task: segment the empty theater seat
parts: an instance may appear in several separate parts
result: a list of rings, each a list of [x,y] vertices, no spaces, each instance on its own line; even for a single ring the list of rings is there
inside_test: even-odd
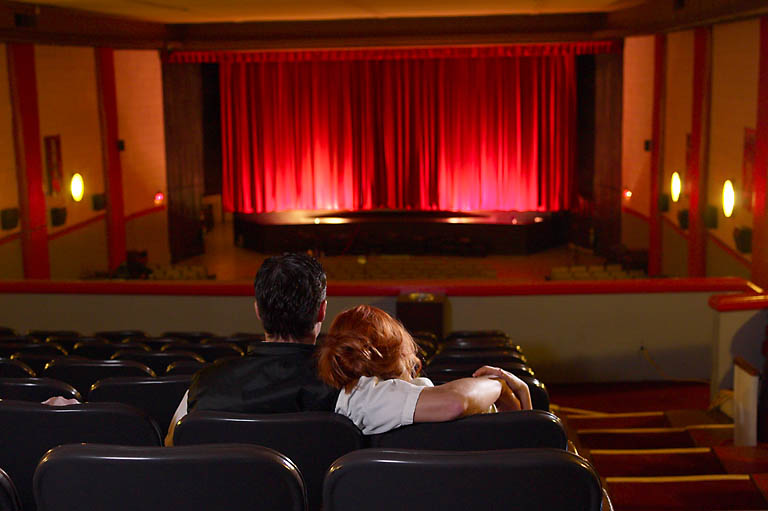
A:
[[[213,344],[189,343],[184,345],[184,351],[189,351],[197,354],[209,362],[212,362],[218,359],[229,357],[238,357],[243,355],[243,351],[236,345],[232,343],[219,343]],[[171,349],[169,346],[163,346],[160,351],[167,351]]]
[[[105,339],[98,339],[78,342],[74,345],[71,354],[73,355],[96,360],[108,360],[119,348]]]
[[[67,355],[67,351],[60,346],[52,343],[0,343],[0,357],[7,358],[16,353],[40,354],[49,356],[53,358]]]
[[[25,363],[7,358],[0,357],[0,377],[11,378],[20,378],[35,377],[36,375],[35,371]]]
[[[93,360],[60,358],[49,363],[45,368],[43,376],[64,381],[74,386],[86,399],[91,386],[100,379],[111,377],[125,377],[129,376],[140,377],[156,377],[155,373],[147,366],[138,362],[127,360]]]
[[[309,412],[259,415],[201,411],[190,413],[181,420],[174,431],[174,445],[235,442],[252,443],[272,448],[288,456],[298,467],[305,479],[310,509],[319,509],[322,501],[322,483],[326,471],[337,458],[347,453],[363,447],[363,438],[358,428],[346,417],[330,412]]]
[[[34,495],[40,510],[62,510],[87,509],[91,511],[166,510],[270,510],[303,511],[306,507],[306,495],[301,475],[292,462],[279,453],[267,448],[251,445],[210,445],[169,448],[151,447],[133,447],[85,444],[60,446],[54,449],[42,460],[34,475]]]
[[[442,361],[439,363],[431,363],[424,369],[424,373],[431,379],[436,379],[442,381],[449,381],[460,378],[471,377],[474,372],[484,364],[480,364],[471,362],[460,362]],[[497,365],[516,376],[523,375],[535,376],[531,367],[523,363],[516,361],[512,361]]]
[[[174,338],[185,340],[191,342],[198,343],[204,340],[209,338],[214,337],[215,334],[205,331],[170,331],[162,333],[162,337]]]
[[[93,336],[104,338],[111,342],[121,342],[126,339],[131,338],[142,338],[147,336],[143,331],[139,330],[110,330],[108,331],[103,331],[95,332]]]
[[[38,354],[26,352],[16,352],[10,356],[11,360],[15,360],[24,363],[33,369],[36,374],[42,374],[43,371],[48,362],[61,357],[42,354]]]
[[[4,511],[21,511],[21,502],[16,488],[13,482],[7,474],[0,468],[0,508]]]
[[[539,410],[476,415],[452,421],[419,423],[395,429],[388,432],[368,437],[371,447],[471,451],[543,447],[567,449],[567,437],[560,419],[551,413]]]
[[[484,452],[411,450],[405,449],[366,449],[347,454],[336,461],[329,471],[324,484],[323,497],[323,511],[381,511],[394,509],[420,511],[427,509],[451,510],[484,509],[583,511],[601,511],[602,491],[598,475],[584,459],[562,450],[550,449],[519,449]]]
[[[16,335],[16,333],[14,329],[8,327],[0,326],[0,337],[8,336],[12,336]]]
[[[156,421],[162,432],[167,431],[172,417],[191,381],[191,375],[183,375],[179,376],[168,376],[159,378],[125,377],[107,378],[97,381],[93,386],[88,396],[88,402],[117,402],[129,404],[145,411]]]
[[[177,350],[170,350],[163,352],[152,351],[152,352],[129,350],[119,350],[112,355],[111,359],[120,360],[133,360],[139,362],[148,366],[158,375],[164,374],[169,365],[174,362],[181,360],[189,360],[196,361],[202,364],[206,361],[194,352]]]
[[[28,335],[36,338],[41,341],[45,341],[48,337],[77,337],[80,335],[78,331],[74,330],[29,330]]]
[[[196,360],[179,360],[171,363],[166,369],[166,376],[188,374],[192,375],[203,368],[213,364],[211,363],[202,363]]]
[[[82,401],[80,393],[72,386],[64,382],[49,378],[0,378],[0,399],[18,400],[23,401],[41,402],[55,396],[60,396],[70,399],[75,399]]]
[[[2,429],[0,436],[0,464],[17,486],[25,511],[35,510],[32,495],[32,476],[37,463],[47,450],[58,445],[70,443],[93,442],[126,445],[160,446],[160,435],[156,425],[145,413],[133,407],[118,403],[90,403],[66,406],[51,406],[22,401],[2,400],[0,404],[0,422]]]
[[[499,366],[506,363],[520,363],[525,364],[528,362],[526,357],[519,351],[508,349],[490,349],[488,350],[449,350],[441,352],[432,359],[432,364],[444,364],[455,363],[459,364],[472,363],[479,366],[486,365]]]

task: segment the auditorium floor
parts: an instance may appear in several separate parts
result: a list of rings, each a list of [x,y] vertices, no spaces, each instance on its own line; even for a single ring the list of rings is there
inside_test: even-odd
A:
[[[575,265],[602,265],[606,260],[580,248],[561,246],[532,255],[472,257],[408,255],[336,256],[320,258],[331,281],[447,280],[512,283],[519,282],[543,281],[553,267]],[[225,281],[251,280],[267,254],[262,254],[233,245],[232,224],[218,224],[215,228],[205,236],[205,254],[181,261],[181,264],[203,266],[207,269],[209,275],[216,275],[216,280]]]

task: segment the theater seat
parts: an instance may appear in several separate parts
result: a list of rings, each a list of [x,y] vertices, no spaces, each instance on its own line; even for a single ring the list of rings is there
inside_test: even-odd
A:
[[[15,353],[35,354],[46,355],[52,358],[61,356],[65,356],[69,353],[60,346],[52,343],[0,343],[0,357],[8,358]]]
[[[91,386],[100,379],[111,377],[156,377],[155,373],[147,366],[138,362],[127,360],[93,360],[60,358],[49,363],[45,368],[43,376],[64,381],[74,386],[86,399]]]
[[[8,336],[12,336],[16,335],[16,333],[14,329],[8,327],[0,326],[0,337]]]
[[[9,378],[22,378],[35,377],[36,375],[35,371],[25,363],[7,358],[0,357],[0,377]]]
[[[231,444],[178,447],[173,448],[116,446],[87,444],[61,446],[50,451],[40,463],[34,475],[34,496],[40,510],[67,511],[86,509],[90,511],[181,510],[185,511],[208,510],[270,510],[303,511],[306,507],[306,494],[300,473],[291,461],[279,453],[263,447]]]
[[[552,448],[567,449],[567,437],[561,420],[551,413],[539,410],[476,415],[447,422],[418,423],[398,428],[382,434],[368,436],[371,447],[474,451],[525,448]]]
[[[130,406],[118,403],[90,403],[66,406],[49,406],[36,403],[8,400],[0,400],[0,423],[2,430],[0,437],[0,465],[16,484],[25,511],[35,510],[32,495],[32,477],[36,465],[46,451],[58,445],[70,443],[93,442],[129,445],[160,446],[160,436],[157,426],[144,412]]]
[[[158,375],[164,374],[169,365],[175,361],[184,360],[189,360],[196,361],[202,364],[206,361],[195,353],[187,351],[175,350],[170,350],[162,352],[149,352],[133,350],[123,350],[121,349],[113,354],[111,359],[120,360],[133,360],[139,362],[148,366]]]
[[[29,330],[28,335],[36,338],[41,341],[45,341],[48,337],[77,337],[80,335],[78,331],[72,330]]]
[[[19,495],[13,482],[7,474],[0,468],[0,510],[7,511],[22,511]]]
[[[158,378],[128,377],[119,377],[107,378],[97,381],[92,387],[88,396],[88,402],[117,402],[129,404],[145,411],[156,421],[162,432],[167,431],[170,421],[184,394],[189,387],[192,378],[190,374],[179,376],[169,376]]]
[[[166,369],[165,373],[167,376],[176,375],[182,375],[187,374],[191,375],[204,368],[213,364],[211,363],[202,363],[196,360],[177,360],[177,361],[170,363]]]
[[[323,511],[381,511],[388,510],[420,511],[431,509],[444,511],[500,509],[515,510],[600,511],[602,498],[601,484],[598,476],[586,460],[565,451],[554,449],[520,449],[485,452],[467,452],[394,449],[364,449],[343,456],[334,463],[326,476],[323,492]]]
[[[441,361],[438,363],[432,363],[423,370],[426,376],[432,379],[437,379],[443,381],[448,381],[460,378],[469,377],[480,367],[486,364],[469,362]],[[510,361],[497,366],[516,375],[525,375],[534,376],[533,370],[527,365],[518,361]]]
[[[60,396],[70,399],[75,399],[82,401],[80,393],[72,386],[64,382],[49,378],[0,378],[0,399],[18,400],[23,401],[42,402],[53,396]]]
[[[531,396],[532,406],[533,409],[537,410],[550,411],[550,401],[548,392],[544,384],[536,378],[527,374],[516,374],[516,376],[522,380],[528,385]],[[453,380],[451,379],[441,379],[441,375],[438,374],[436,378],[431,378],[435,385],[446,383]]]
[[[111,342],[121,342],[126,339],[131,338],[142,338],[147,336],[143,331],[139,330],[110,330],[108,331],[103,331],[95,332],[94,335],[96,337],[100,337],[106,339]]]
[[[298,467],[305,479],[310,509],[320,509],[322,498],[322,485],[325,472],[337,458],[349,452],[363,447],[363,438],[358,428],[346,417],[330,412],[308,412],[277,414],[247,414],[201,411],[190,413],[181,420],[174,431],[174,445],[233,442],[252,443],[272,448],[288,456]]]
[[[170,331],[162,333],[162,337],[174,338],[185,340],[191,342],[198,343],[204,340],[209,338],[214,337],[215,334],[205,331]]]
[[[489,365],[498,366],[507,363],[518,363],[527,364],[527,359],[523,354],[518,351],[510,349],[489,349],[487,350],[449,350],[441,352],[432,359],[432,364],[451,363],[456,363],[460,364],[469,363],[480,365]]]
[[[195,353],[203,358],[208,362],[212,362],[218,359],[235,356],[238,357],[243,355],[243,351],[236,345],[232,343],[203,344],[199,343],[189,343],[184,345],[183,350]],[[161,351],[168,351],[173,348],[169,346],[162,346]]]

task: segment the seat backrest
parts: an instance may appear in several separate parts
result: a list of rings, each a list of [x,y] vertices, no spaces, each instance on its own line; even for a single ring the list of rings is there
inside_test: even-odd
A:
[[[215,334],[205,331],[170,331],[162,333],[162,337],[173,338],[180,339],[192,342],[199,342],[206,339],[213,337]]]
[[[489,350],[451,350],[443,351],[435,356],[431,362],[435,364],[443,362],[468,363],[472,363],[482,365],[497,365],[508,362],[517,362],[525,364],[528,362],[526,357],[518,351],[506,349],[493,349]]]
[[[142,338],[147,336],[143,331],[137,330],[110,330],[108,331],[103,331],[95,332],[93,336],[104,338],[112,342],[121,342],[128,338]]]
[[[16,353],[42,354],[50,356],[52,358],[59,356],[64,356],[68,354],[61,346],[51,343],[0,343],[0,356],[9,357],[13,354]]]
[[[49,406],[36,403],[8,400],[0,400],[0,422],[2,429],[0,436],[0,465],[16,483],[25,511],[35,510],[32,495],[32,477],[36,465],[45,452],[55,446],[69,443],[94,442],[127,445],[160,446],[160,434],[155,423],[142,411],[130,406],[118,403],[99,403],[63,406]]]
[[[26,364],[19,361],[0,357],[0,377],[13,378],[20,378],[35,377],[36,375],[35,371]]]
[[[475,370],[486,364],[482,363],[465,362],[457,361],[444,361],[434,362],[423,369],[427,376],[434,379],[442,379],[448,377],[455,379],[467,377],[471,377]],[[529,366],[520,362],[514,361],[499,364],[498,366],[516,375],[525,374],[534,375],[533,369]]]
[[[82,402],[82,397],[76,389],[67,383],[49,378],[4,378],[0,377],[0,399],[5,399],[36,402],[42,402],[53,396],[61,396],[70,399],[76,399]]]
[[[121,350],[113,354],[111,358],[119,360],[133,360],[144,364],[151,368],[158,376],[164,374],[168,366],[172,363],[179,360],[191,360],[205,363],[204,359],[195,353],[187,351],[175,350],[170,350],[162,352],[157,351],[149,352],[133,350]]]
[[[516,373],[514,374],[528,385],[531,396],[532,404],[532,409],[539,410],[550,411],[550,401],[548,392],[545,385],[541,381],[527,373]],[[452,381],[455,377],[444,378],[444,375],[437,373],[437,377],[431,378],[434,384],[437,385]]]
[[[86,509],[90,511],[122,511],[146,509],[181,510],[229,510],[250,509],[300,511],[306,509],[306,496],[300,472],[288,458],[270,449],[252,445],[223,444],[164,448],[84,444],[59,446],[48,452],[39,465],[34,475],[34,494],[39,510],[72,511]]]
[[[36,338],[42,341],[50,337],[77,337],[80,335],[78,331],[72,330],[29,330],[28,335]]]
[[[191,342],[183,346],[184,351],[187,351],[195,353],[203,358],[209,363],[221,358],[237,356],[242,356],[243,352],[236,344],[230,343],[219,343],[211,344],[191,343]],[[171,347],[163,346],[160,351],[167,351],[171,349]]]
[[[246,414],[202,411],[198,412],[193,411],[179,422],[174,433],[174,445],[231,442],[253,443],[274,449],[288,456],[298,467],[304,477],[311,509],[319,509],[322,498],[322,483],[326,471],[335,460],[344,454],[363,447],[363,438],[358,428],[347,417],[331,412],[306,412],[279,414]]]
[[[22,510],[19,496],[16,488],[13,482],[7,474],[0,468],[0,510],[7,511],[20,511]]]
[[[107,378],[97,381],[93,386],[88,396],[88,402],[117,402],[129,404],[145,411],[156,421],[162,432],[167,431],[170,422],[184,394],[188,389],[192,379],[192,375],[181,375],[156,378],[128,377],[119,377]]]
[[[503,450],[489,452],[365,449],[343,456],[334,463],[325,478],[323,511],[348,511],[364,509],[370,511],[398,509],[419,511],[427,509],[455,510],[474,509],[543,510],[574,511],[600,511],[602,497],[600,480],[592,467],[585,460],[566,451],[553,449],[525,449]]]
[[[196,360],[178,360],[169,364],[165,372],[166,376],[188,374],[192,375],[204,368],[213,364],[211,363],[202,363]]]
[[[70,353],[74,355],[90,359],[101,360],[108,360],[115,351],[123,348],[115,345],[105,340],[90,340],[76,343]]]
[[[43,375],[69,383],[77,389],[86,400],[91,386],[98,380],[110,377],[156,377],[155,373],[147,366],[138,362],[127,360],[93,360],[60,358],[51,362],[45,367]]]
[[[472,451],[525,448],[554,448],[565,449],[567,445],[567,435],[559,418],[549,412],[538,410],[476,415],[447,422],[430,422],[413,424],[368,437],[371,447],[382,448],[397,448]]]

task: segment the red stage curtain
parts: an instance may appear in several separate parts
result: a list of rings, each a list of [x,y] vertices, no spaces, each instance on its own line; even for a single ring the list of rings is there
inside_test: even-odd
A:
[[[453,49],[456,57],[442,47],[434,57],[417,48],[413,58],[406,58],[408,50],[368,50],[370,59],[361,52],[331,52],[334,58],[310,59],[302,52],[280,52],[281,58],[263,58],[246,61],[220,59],[224,168],[223,199],[226,209],[245,213],[300,209],[354,209],[531,210],[561,210],[570,207],[573,163],[576,89],[574,51],[538,51],[535,56],[508,56],[485,49],[477,55],[464,48]],[[387,51],[393,52],[394,58],[383,58]]]

